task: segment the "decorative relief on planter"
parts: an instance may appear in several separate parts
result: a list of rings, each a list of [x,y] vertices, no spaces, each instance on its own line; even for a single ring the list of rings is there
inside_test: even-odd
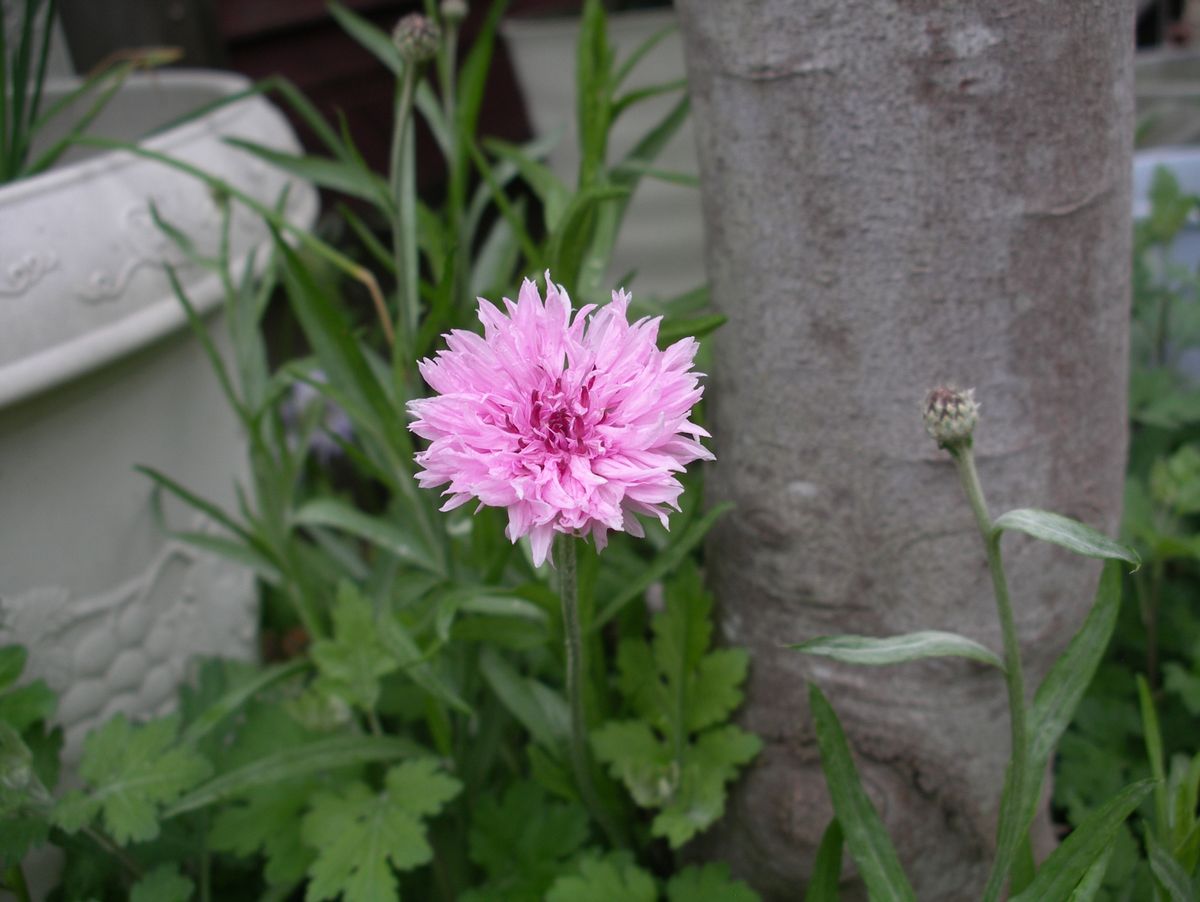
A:
[[[57,255],[49,251],[31,251],[20,255],[9,262],[0,257],[0,296],[15,296],[23,294],[29,290],[50,272],[58,267],[59,261]]]
[[[148,716],[162,713],[175,705],[177,684],[185,677],[192,655],[253,658],[257,625],[254,576],[247,570],[175,541],[167,542],[147,570],[117,587],[90,597],[74,597],[68,590],[55,586],[38,587],[0,600],[0,643],[18,642],[31,649],[28,676],[45,680],[60,696],[56,718],[64,727],[66,761],[76,762],[84,735],[113,715]]]

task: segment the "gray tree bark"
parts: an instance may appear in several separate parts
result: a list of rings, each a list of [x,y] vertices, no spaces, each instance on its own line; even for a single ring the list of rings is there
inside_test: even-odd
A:
[[[761,758],[734,791],[725,821],[704,840],[771,899],[798,899],[830,812],[805,698],[805,680],[818,680],[843,719],[864,779],[923,901],[976,897],[990,860],[1008,739],[1004,684],[997,672],[956,659],[867,670],[804,658],[781,644],[834,633],[886,635],[925,629],[954,630],[1001,649],[984,553],[950,459],[923,433],[919,405],[926,391],[944,380],[975,389],[982,410],[975,451],[993,515],[1018,505],[1050,508],[1111,532],[1117,526],[1125,460],[1134,0],[857,0],[677,0],[687,53],[704,193],[708,270],[715,302],[730,320],[717,336],[710,411],[718,458],[709,483],[712,500],[737,503],[710,540],[710,559],[725,639],[754,653],[744,722],[767,741]],[[1031,692],[1082,620],[1095,587],[1097,567],[1056,548],[1010,537],[1004,547]]]

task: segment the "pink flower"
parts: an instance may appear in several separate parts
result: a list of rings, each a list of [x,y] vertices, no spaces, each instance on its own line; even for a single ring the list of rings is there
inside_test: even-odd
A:
[[[413,432],[431,442],[427,450],[417,455],[419,485],[426,488],[448,484],[445,511],[476,498],[483,505],[508,508],[507,534],[513,543],[528,533],[536,565],[549,555],[554,532],[591,536],[602,550],[609,529],[645,535],[634,514],[655,515],[666,526],[668,508],[677,509],[682,486],[674,476],[694,460],[714,458],[697,440],[709,434],[688,418],[703,392],[691,367],[698,345],[694,338],[682,339],[663,351],[655,345],[660,317],[627,322],[628,293],[614,292],[609,306],[586,305],[574,314],[566,290],[553,284],[547,271],[545,304],[532,280],[523,282],[517,303],[504,299],[507,315],[482,298],[478,307],[485,334],[456,330],[446,336],[447,349],[419,363],[421,374],[437,395],[409,402]]]

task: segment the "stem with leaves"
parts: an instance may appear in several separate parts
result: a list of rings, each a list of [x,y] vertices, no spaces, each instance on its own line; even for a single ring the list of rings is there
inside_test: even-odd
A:
[[[1013,861],[1012,851],[1019,843],[1005,840],[1005,834],[1022,829],[1023,788],[1026,781],[1028,749],[1024,681],[1018,640],[999,546],[1000,533],[994,530],[977,472],[970,440],[946,447],[956,463],[961,482],[973,512],[986,549],[1002,636],[1011,730],[1011,758],[1006,778],[998,831],[998,853],[984,893],[984,902],[991,902],[998,898],[1006,883]]]

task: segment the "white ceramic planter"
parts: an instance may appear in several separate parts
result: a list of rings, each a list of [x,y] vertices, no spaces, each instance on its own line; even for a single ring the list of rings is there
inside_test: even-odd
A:
[[[190,657],[199,653],[247,657],[255,654],[256,596],[250,573],[163,537],[151,507],[151,482],[131,468],[149,464],[223,506],[234,507],[234,486],[245,470],[244,439],[162,270],[163,261],[176,263],[191,300],[207,317],[218,346],[225,347],[218,278],[188,265],[151,220],[150,203],[208,253],[216,249],[220,217],[214,200],[202,182],[166,166],[122,152],[81,157],[40,176],[0,188],[0,617],[0,642],[21,642],[31,649],[29,669],[60,693],[59,719],[66,728],[68,760],[74,756],[87,729],[118,711],[146,715],[170,705]],[[216,174],[267,204],[275,204],[290,179],[221,139],[234,135],[291,152],[299,148],[287,121],[269,103],[256,96],[145,140],[147,146]],[[212,72],[163,72],[130,79],[92,131],[129,140],[249,85],[242,77]],[[242,209],[232,221],[232,256],[241,262],[269,236],[257,218]],[[315,219],[318,199],[310,184],[292,182],[284,215],[305,227]],[[210,528],[189,511],[167,504],[168,516],[177,528]]]
[[[703,259],[703,225],[699,190],[644,177],[628,208],[607,276],[610,284],[634,269],[638,274],[631,287],[635,297],[669,297],[697,287],[706,280]],[[554,171],[568,185],[576,184],[579,150],[575,113],[575,56],[580,21],[573,18],[511,18],[502,25],[535,132],[539,135],[564,134],[548,161]],[[609,163],[617,163],[645,133],[669,111],[680,95],[672,94],[634,106],[618,120],[610,138]],[[647,38],[676,21],[672,10],[624,13],[610,16],[608,36],[620,63]],[[626,88],[638,88],[684,78],[685,70],[681,36],[675,31],[657,45],[628,78]],[[699,171],[690,119],[685,122],[654,163],[656,168],[694,174]]]

